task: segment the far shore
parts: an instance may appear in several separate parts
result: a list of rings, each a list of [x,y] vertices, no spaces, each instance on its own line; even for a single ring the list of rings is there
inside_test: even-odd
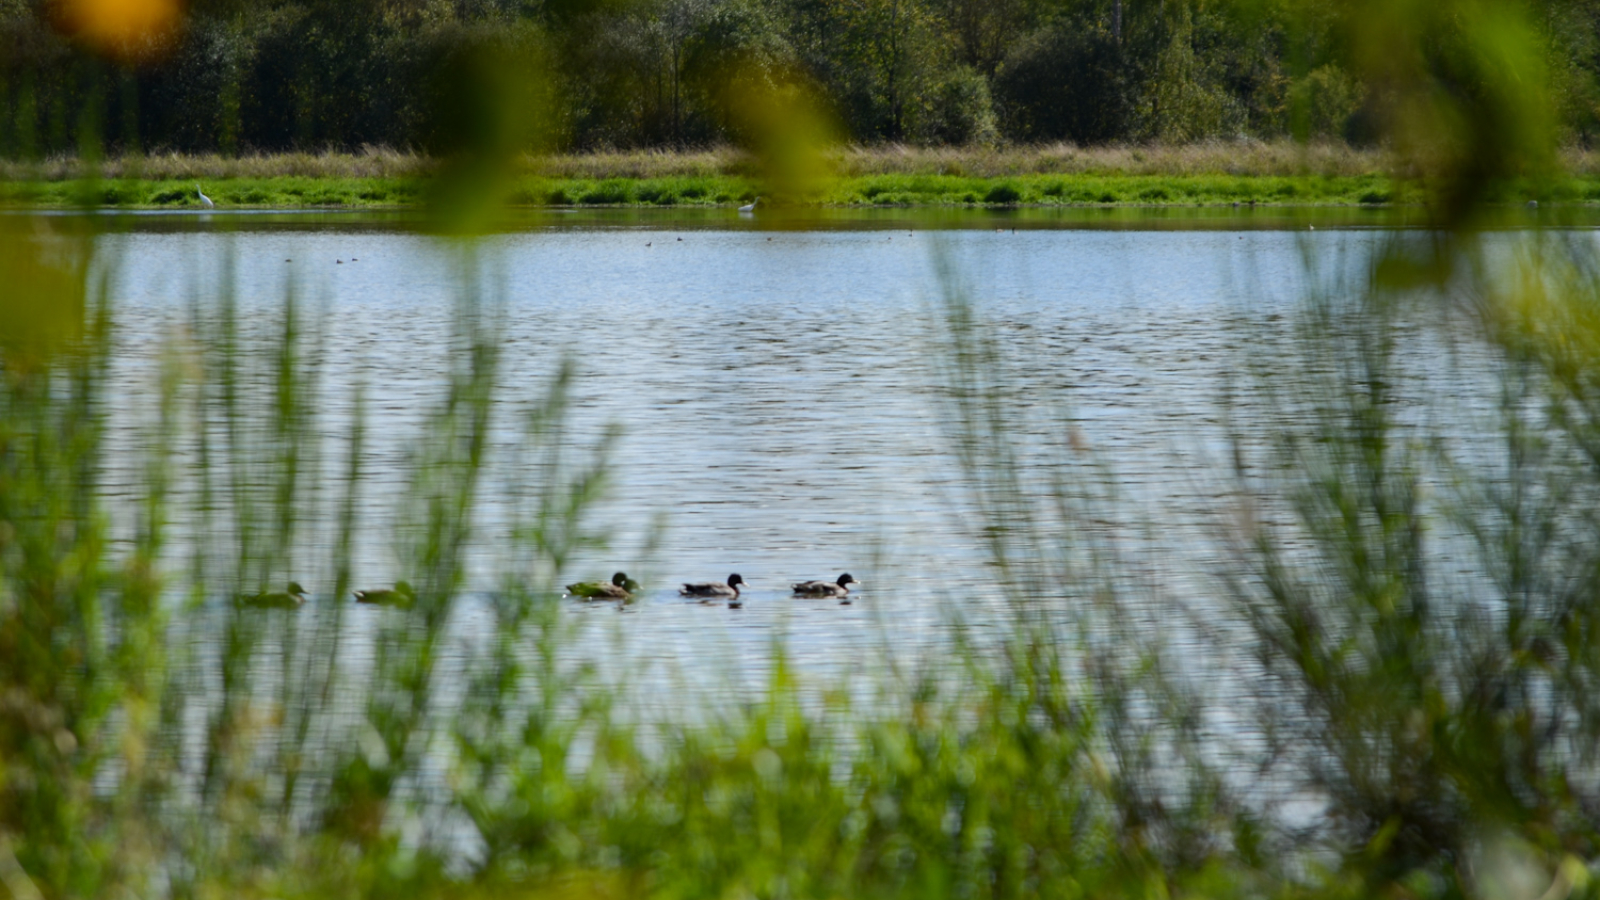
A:
[[[831,173],[786,196],[763,177],[758,161],[734,148],[688,151],[615,151],[522,158],[503,182],[505,201],[516,207],[712,207],[744,204],[761,195],[781,203],[839,207],[990,206],[1396,205],[1421,201],[1414,188],[1391,178],[1387,152],[1335,144],[1242,141],[1173,146],[1076,147],[1068,145],[997,148],[850,147],[823,152],[818,169]],[[32,162],[0,161],[0,205],[37,208],[104,207],[156,209],[201,207],[196,184],[221,208],[406,208],[424,202],[437,161],[422,155],[371,148],[359,153],[302,153],[235,157],[171,154],[116,157],[91,166],[72,157]],[[1600,157],[1577,149],[1564,154],[1564,177],[1508,186],[1502,202],[1600,200]]]

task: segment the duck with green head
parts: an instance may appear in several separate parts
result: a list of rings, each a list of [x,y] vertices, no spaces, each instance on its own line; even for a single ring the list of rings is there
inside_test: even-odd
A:
[[[262,591],[240,594],[238,598],[241,605],[258,608],[277,608],[292,609],[300,607],[306,601],[305,590],[298,582],[292,581],[287,584],[287,590],[282,592]]]
[[[736,598],[740,595],[739,585],[747,585],[739,574],[735,573],[729,576],[726,582],[684,583],[679,593],[684,596],[713,598],[720,597]]]
[[[611,582],[581,582],[567,585],[566,590],[569,595],[586,599],[630,601],[640,585],[619,570],[612,576]]]
[[[792,584],[794,596],[845,598],[849,592],[849,584],[860,584],[848,573],[843,573],[836,582],[820,581],[806,581]]]
[[[393,589],[356,590],[352,592],[357,602],[372,605],[392,606],[402,608],[409,608],[414,604],[416,596],[412,587],[407,581],[397,581]]]
[[[730,608],[742,607],[742,599],[740,595],[740,585],[748,586],[739,574],[735,573],[729,576],[726,582],[684,583],[680,591],[683,596],[700,598],[704,601],[720,598],[728,598]]]

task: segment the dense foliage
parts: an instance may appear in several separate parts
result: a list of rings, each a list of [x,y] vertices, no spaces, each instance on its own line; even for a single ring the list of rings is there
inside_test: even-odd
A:
[[[473,105],[507,91],[538,127],[511,135],[519,142],[568,148],[700,146],[741,139],[736,97],[779,84],[796,85],[816,100],[839,135],[858,142],[1181,141],[1217,137],[1326,136],[1367,142],[1378,136],[1389,100],[1346,56],[1360,3],[1231,3],[1214,0],[364,0],[202,0],[190,4],[176,28],[119,57],[91,54],[51,12],[62,0],[0,1],[0,157],[23,158],[79,151],[84,120],[97,122],[111,151],[262,152],[384,146],[441,152],[460,142]],[[1535,0],[1551,85],[1567,137],[1586,143],[1596,126],[1596,21],[1600,7],[1594,0]],[[487,46],[497,87],[487,90],[469,68]]]

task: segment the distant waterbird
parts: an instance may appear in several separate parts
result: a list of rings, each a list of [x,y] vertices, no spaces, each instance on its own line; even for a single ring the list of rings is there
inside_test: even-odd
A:
[[[843,573],[835,582],[821,581],[805,581],[793,584],[792,589],[795,596],[844,598],[849,594],[849,584],[861,584],[848,573]]]
[[[740,213],[753,213],[762,198],[758,196],[750,203],[737,208]]]
[[[566,590],[569,595],[586,599],[609,600],[632,600],[633,593],[639,589],[638,583],[628,577],[624,572],[618,571],[612,577],[611,582],[581,582],[567,585]]]
[[[735,573],[729,576],[726,582],[684,583],[679,593],[684,596],[706,598],[717,598],[724,597],[737,600],[740,594],[739,585],[747,585],[739,574]]]
[[[196,181],[196,189],[200,203],[204,208],[211,209],[215,206],[214,201],[202,192],[200,184]]]
[[[408,608],[415,603],[415,593],[411,585],[405,581],[397,581],[392,589],[354,590],[352,594],[358,603]]]
[[[298,582],[290,581],[287,586],[287,590],[282,592],[261,591],[253,593],[246,593],[239,595],[239,601],[242,605],[259,608],[297,608],[305,602],[305,590]]]

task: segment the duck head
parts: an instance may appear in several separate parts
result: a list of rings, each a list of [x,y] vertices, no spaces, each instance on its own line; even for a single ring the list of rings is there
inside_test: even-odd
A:
[[[844,587],[850,584],[859,584],[859,582],[848,573],[844,573],[837,579],[837,583],[840,587]]]
[[[731,587],[743,584],[747,585],[748,583],[744,581],[740,575],[736,573],[730,575],[726,583]]]

